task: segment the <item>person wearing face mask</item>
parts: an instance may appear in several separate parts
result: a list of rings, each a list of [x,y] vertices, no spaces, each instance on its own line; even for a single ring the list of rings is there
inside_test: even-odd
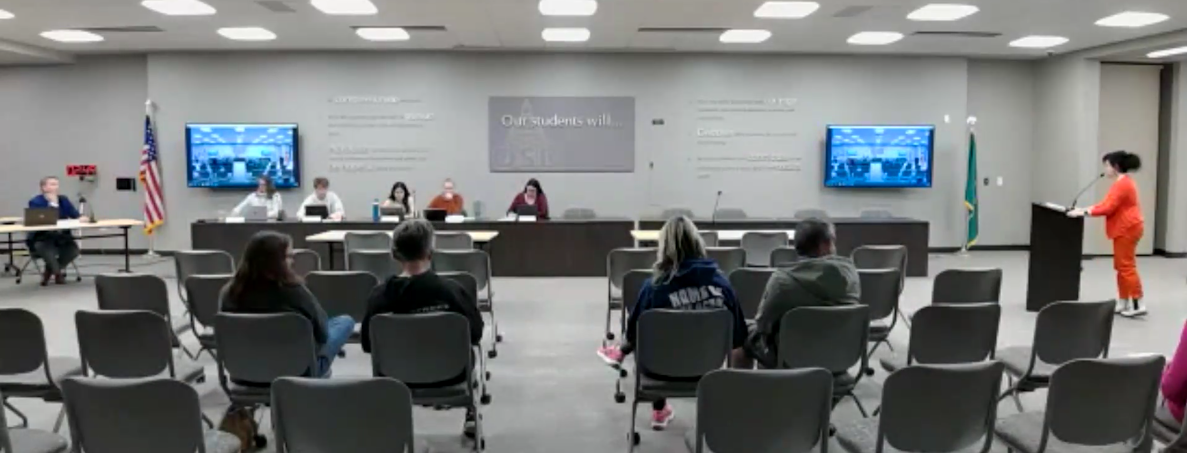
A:
[[[52,277],[57,284],[65,284],[64,269],[79,256],[80,252],[76,240],[68,230],[56,230],[36,232],[29,235],[26,241],[27,248],[37,257],[42,259],[45,263],[41,284],[44,287]],[[66,196],[59,194],[60,183],[57,177],[43,177],[40,182],[40,194],[32,198],[28,203],[28,208],[57,208],[60,219],[75,219],[86,220]]]
[[[454,191],[454,182],[450,179],[446,179],[443,184],[443,189],[442,193],[434,197],[430,202],[426,209],[444,209],[448,215],[464,215],[464,202],[462,196]]]
[[[506,212],[510,215],[516,214],[518,208],[522,206],[535,206],[537,211],[537,218],[544,219],[549,219],[548,203],[546,196],[538,180],[533,178],[528,181],[525,186],[523,191],[517,195]]]
[[[1136,262],[1136,247],[1144,233],[1144,221],[1137,186],[1128,174],[1141,168],[1141,160],[1139,156],[1122,150],[1108,153],[1103,156],[1102,161],[1105,176],[1114,180],[1104,200],[1097,204],[1088,208],[1071,210],[1066,214],[1070,217],[1101,216],[1106,218],[1106,235],[1113,243],[1113,253],[1118,291],[1116,313],[1126,317],[1146,316],[1148,310],[1139,303],[1144,294]]]
[[[234,208],[232,214],[236,216],[241,215],[242,210],[250,206],[263,206],[267,208],[267,217],[270,219],[277,219],[283,207],[282,203],[281,196],[277,191],[271,178],[265,175],[263,175],[257,178],[258,183],[257,190],[249,194],[245,198],[239,205]]]
[[[400,181],[395,183],[392,187],[388,197],[382,203],[381,207],[390,207],[399,206],[403,208],[407,217],[416,217],[415,201],[412,193],[408,187],[404,182]]]
[[[329,213],[329,219],[334,220],[342,220],[344,217],[344,205],[338,196],[333,192],[329,192],[330,181],[324,177],[318,177],[314,179],[315,193],[310,195],[304,200],[299,209],[298,217],[302,218],[306,216],[306,208],[309,206],[326,206]]]

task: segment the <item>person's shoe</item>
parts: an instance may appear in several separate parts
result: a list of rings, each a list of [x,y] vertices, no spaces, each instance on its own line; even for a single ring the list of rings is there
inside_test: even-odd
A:
[[[477,423],[475,415],[472,411],[467,411],[464,422],[463,427],[463,433],[465,437],[472,439],[476,438],[477,428]]]
[[[1114,314],[1120,314],[1126,310],[1128,305],[1128,300],[1119,298],[1115,300],[1115,305]]]
[[[53,277],[53,275],[49,270],[45,270],[42,274],[42,279],[40,285],[42,286],[46,286]]]
[[[65,274],[64,272],[60,272],[54,276],[55,283],[59,285],[63,285],[66,283],[66,279]]]
[[[662,410],[653,410],[651,425],[652,429],[656,431],[661,431],[665,429],[674,417],[674,412],[671,405],[667,404]]]
[[[619,368],[624,360],[625,356],[618,345],[601,346],[597,352],[598,356],[602,358],[607,364],[614,368]]]
[[[1134,318],[1144,316],[1148,313],[1145,307],[1141,306],[1139,299],[1134,299],[1132,308],[1122,311],[1119,315],[1129,318]]]

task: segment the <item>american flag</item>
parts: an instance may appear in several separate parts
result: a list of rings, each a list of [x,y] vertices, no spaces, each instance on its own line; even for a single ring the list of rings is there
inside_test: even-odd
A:
[[[144,212],[145,218],[145,234],[152,234],[154,229],[162,225],[165,220],[165,210],[159,177],[160,173],[158,165],[158,151],[151,117],[146,114],[144,145],[142,149],[139,174],[139,178],[145,190]]]

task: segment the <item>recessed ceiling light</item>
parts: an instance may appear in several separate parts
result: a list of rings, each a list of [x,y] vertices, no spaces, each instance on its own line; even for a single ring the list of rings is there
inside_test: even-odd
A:
[[[229,39],[241,41],[268,41],[276,39],[276,34],[266,29],[259,27],[229,27],[218,29],[218,34]]]
[[[590,38],[591,32],[586,28],[547,28],[542,31],[541,36],[545,41],[554,42],[585,42]]]
[[[538,7],[541,14],[547,16],[590,16],[596,13],[598,6],[597,0],[540,0]]]
[[[754,16],[760,18],[769,18],[796,19],[805,17],[816,11],[819,7],[819,3],[807,1],[767,1],[754,11]]]
[[[1033,35],[1017,39],[1009,43],[1009,46],[1021,48],[1033,48],[1038,49],[1058,46],[1068,42],[1068,38],[1057,36],[1051,36]]]
[[[769,39],[772,34],[770,31],[761,29],[730,29],[722,33],[718,40],[723,43],[760,43]]]
[[[903,34],[896,32],[888,32],[868,31],[855,34],[848,38],[847,43],[854,45],[887,45],[898,41],[903,38]]]
[[[958,4],[928,4],[908,14],[907,18],[910,20],[921,21],[954,21],[974,14],[979,11],[978,7],[972,5]]]
[[[311,0],[311,5],[325,14],[334,15],[373,15],[378,13],[377,7],[369,0]]]
[[[1179,47],[1161,50],[1148,53],[1147,56],[1149,58],[1162,58],[1170,56],[1178,55],[1187,53],[1187,46],[1183,47]]]
[[[396,27],[363,27],[356,29],[356,34],[361,38],[372,41],[405,41],[410,39],[410,36],[404,28]],[[274,128],[271,132],[275,132]]]
[[[146,0],[141,2],[141,5],[156,12],[167,15],[185,16],[202,15],[211,15],[216,13],[215,8],[199,0]]]
[[[0,19],[11,19],[15,17],[16,16],[12,13],[5,10],[0,9]]]
[[[1168,20],[1169,16],[1159,13],[1141,12],[1127,11],[1100,19],[1095,24],[1099,26],[1110,27],[1118,27],[1135,28],[1147,26]]]
[[[44,38],[60,42],[69,43],[82,43],[99,42],[105,39],[101,36],[91,32],[80,30],[51,30],[40,33]]]

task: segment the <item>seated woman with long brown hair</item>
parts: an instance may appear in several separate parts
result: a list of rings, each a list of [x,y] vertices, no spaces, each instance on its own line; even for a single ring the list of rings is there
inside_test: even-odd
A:
[[[310,320],[318,350],[317,354],[318,370],[310,370],[314,377],[329,377],[333,360],[342,349],[353,331],[355,322],[350,316],[345,315],[329,318],[314,295],[305,287],[303,281],[291,268],[293,254],[291,237],[272,231],[260,231],[253,236],[246,247],[234,278],[222,291],[220,298],[221,311],[231,313],[265,314],[276,313],[295,313]]]

